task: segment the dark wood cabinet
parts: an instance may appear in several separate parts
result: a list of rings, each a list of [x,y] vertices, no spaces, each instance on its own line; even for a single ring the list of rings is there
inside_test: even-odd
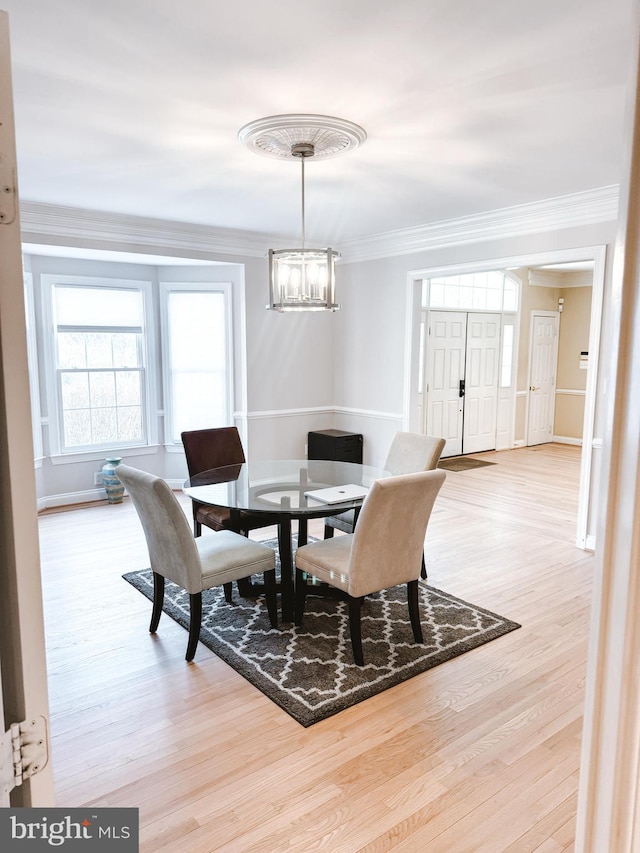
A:
[[[340,461],[362,464],[363,458],[363,435],[334,429],[314,431],[308,432],[308,459]]]

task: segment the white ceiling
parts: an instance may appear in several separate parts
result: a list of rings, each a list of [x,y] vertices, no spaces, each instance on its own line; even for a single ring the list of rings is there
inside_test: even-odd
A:
[[[307,165],[307,240],[338,246],[343,241],[615,184],[621,180],[626,83],[629,78],[631,0],[326,0],[322,3],[191,0],[0,0],[10,19],[20,190],[22,199],[275,234],[299,234],[300,221],[299,165],[256,156],[239,144],[236,131],[250,120],[281,113],[320,113],[346,118],[365,127],[369,137],[362,147],[341,157]]]

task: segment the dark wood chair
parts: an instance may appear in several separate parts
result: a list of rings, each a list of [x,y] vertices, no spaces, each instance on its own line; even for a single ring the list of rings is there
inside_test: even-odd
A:
[[[307,574],[345,593],[348,599],[350,632],[354,661],[359,667],[364,665],[361,629],[361,609],[366,596],[384,589],[406,583],[409,615],[415,641],[423,643],[419,612],[418,583],[427,526],[436,497],[445,479],[442,469],[403,475],[374,481],[363,504],[354,532],[348,535],[321,540],[298,548],[296,554],[295,621],[298,626],[302,625],[307,588]]]
[[[272,627],[277,627],[277,612],[275,566],[275,553],[273,549],[228,530],[196,539],[192,536],[188,521],[180,504],[167,483],[161,478],[122,464],[117,469],[118,477],[124,485],[139,516],[147,543],[154,583],[154,598],[149,632],[155,633],[162,613],[166,577],[189,593],[190,623],[186,660],[191,661],[194,657],[200,633],[202,616],[202,590],[223,586],[226,600],[230,603],[232,582],[259,573],[264,573],[267,609]]]
[[[190,478],[207,470],[226,466],[240,465],[246,461],[240,436],[236,426],[215,428],[187,431],[181,433]],[[236,528],[246,537],[251,530],[278,524],[280,517],[267,513],[252,513],[244,511],[239,512],[238,517],[232,521],[231,512],[228,508],[206,505],[192,500],[194,532],[196,538],[201,535],[203,525],[217,531]]]

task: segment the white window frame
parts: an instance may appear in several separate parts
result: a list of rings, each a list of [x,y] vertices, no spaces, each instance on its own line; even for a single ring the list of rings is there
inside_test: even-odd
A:
[[[231,425],[234,409],[234,364],[233,355],[234,351],[233,332],[233,291],[231,282],[159,282],[161,327],[164,410],[164,443],[167,450],[183,451],[182,443],[177,439],[172,438],[174,432],[172,420],[173,407],[172,402],[173,390],[171,386],[171,378],[172,374],[169,347],[169,320],[168,311],[169,295],[173,292],[221,293],[224,297],[226,337],[227,388],[227,423]]]
[[[155,353],[155,345],[152,282],[147,280],[136,280],[102,277],[94,277],[59,274],[42,274],[41,281],[46,375],[46,392],[49,415],[50,443],[51,458],[54,463],[101,459],[112,449],[120,454],[131,448],[144,448],[157,444],[157,439]],[[61,395],[58,381],[56,335],[53,306],[53,292],[55,286],[88,287],[137,290],[141,293],[143,304],[142,359],[143,379],[143,418],[147,437],[144,442],[113,446],[106,445],[77,449],[65,449],[63,444]]]
[[[41,467],[44,455],[44,449],[42,431],[42,421],[40,399],[40,384],[39,380],[35,304],[33,288],[33,277],[32,272],[23,272],[25,304],[25,311],[30,400],[31,404],[32,430],[34,461],[35,467]]]

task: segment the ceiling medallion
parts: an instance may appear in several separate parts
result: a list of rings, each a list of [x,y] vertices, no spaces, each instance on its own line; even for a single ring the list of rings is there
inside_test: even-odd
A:
[[[311,114],[285,114],[258,119],[243,126],[238,133],[239,140],[251,150],[259,154],[281,160],[292,160],[297,158],[292,152],[294,146],[304,143],[313,144],[315,160],[328,159],[355,149],[366,140],[367,135],[363,128],[352,122],[335,117]]]
[[[248,123],[239,130],[238,137],[243,144],[255,153],[281,160],[297,160],[301,163],[302,212],[301,249],[268,250],[270,298],[267,308],[281,312],[290,311],[307,311],[338,310],[340,306],[335,302],[335,263],[341,255],[331,248],[309,249],[305,247],[305,160],[310,159],[328,159],[358,148],[366,139],[366,132],[359,126],[349,121],[333,117],[309,114],[294,114],[268,117]]]

